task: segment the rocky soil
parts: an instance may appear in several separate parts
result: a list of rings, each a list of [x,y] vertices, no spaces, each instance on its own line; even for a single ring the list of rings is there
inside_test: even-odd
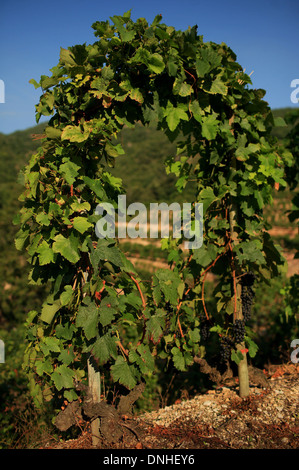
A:
[[[108,442],[103,439],[99,442],[98,448],[105,449],[255,449],[298,449],[299,445],[299,364],[290,364],[279,366],[272,366],[264,372],[267,379],[268,387],[257,386],[253,383],[250,388],[250,396],[242,399],[238,394],[238,382],[234,379],[230,385],[224,384],[204,394],[198,395],[192,399],[180,401],[171,406],[137,416],[122,416],[123,439],[117,442]],[[88,449],[93,447],[89,428],[85,426],[79,438],[72,440],[47,443],[46,448]]]

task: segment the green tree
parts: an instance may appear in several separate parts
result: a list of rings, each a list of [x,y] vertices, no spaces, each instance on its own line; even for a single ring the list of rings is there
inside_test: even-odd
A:
[[[226,347],[227,358],[239,364],[240,392],[243,397],[249,394],[246,362],[247,350],[252,358],[256,350],[243,315],[241,292],[266,276],[277,275],[284,260],[271,239],[263,214],[263,207],[271,202],[274,183],[285,185],[283,164],[290,155],[280,149],[271,135],[274,120],[269,106],[263,99],[265,91],[250,89],[251,79],[237,62],[234,52],[225,44],[205,43],[195,27],[182,32],[163,24],[159,14],[150,25],[142,18],[133,23],[129,13],[93,24],[97,41],[91,45],[78,45],[61,50],[59,64],[51,70],[52,76],[42,76],[39,83],[31,82],[44,91],[36,108],[37,122],[42,115],[50,117],[41,146],[24,170],[23,208],[20,213],[21,228],[17,236],[17,248],[27,250],[32,268],[30,278],[33,283],[49,283],[51,290],[40,311],[32,311],[27,318],[28,344],[25,360],[30,376],[32,392],[37,402],[57,396],[62,400],[78,400],[77,382],[85,381],[88,363],[109,372],[115,381],[131,390],[155,369],[155,358],[168,358],[178,370],[186,370],[193,362],[194,355],[203,353],[204,344],[202,316],[209,325],[209,332],[219,339],[219,348]],[[195,202],[203,203],[203,246],[199,249],[191,249],[187,260],[180,246],[183,240],[165,240],[163,246],[169,250],[169,268],[155,272],[150,286],[143,285],[134,268],[120,250],[116,240],[95,238],[94,225],[99,217],[93,213],[98,203],[108,202],[116,206],[117,196],[123,192],[122,181],[110,174],[116,159],[125,158],[122,146],[115,140],[124,126],[134,128],[137,123],[154,126],[176,144],[177,153],[166,160],[167,173],[176,175],[176,188],[182,192],[190,180],[195,180],[196,188]],[[214,293],[217,299],[217,312],[207,312],[205,298],[205,281],[208,272],[214,272],[219,278]]]

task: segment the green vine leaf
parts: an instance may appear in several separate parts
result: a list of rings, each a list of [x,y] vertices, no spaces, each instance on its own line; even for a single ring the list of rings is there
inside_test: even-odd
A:
[[[92,226],[93,228],[93,224],[89,222],[88,221],[85,217],[83,217],[77,216],[79,217],[74,217],[73,222],[73,224],[74,228],[82,234],[89,230]]]
[[[175,107],[171,104],[173,103],[168,102],[167,107],[165,111],[166,121],[170,130],[170,131],[174,131],[176,129],[182,119],[183,120],[188,121],[189,118],[187,113],[186,112],[186,111],[179,107]]]
[[[95,251],[91,246],[91,256],[90,254],[92,264],[95,269],[99,265],[100,261],[108,261],[112,263],[118,267],[123,267],[123,261],[120,250],[115,246],[115,240],[110,240],[102,239],[98,241]]]
[[[96,358],[102,366],[107,363],[110,358],[115,359],[117,358],[117,349],[116,340],[108,333],[98,338],[93,345],[91,351],[92,355],[96,357]]]
[[[122,356],[118,356],[115,362],[111,367],[111,371],[114,381],[119,383],[123,385],[129,389],[133,389],[136,386],[137,382],[135,367],[131,365],[131,367],[128,363]]]
[[[67,285],[64,287],[64,291],[63,291],[60,296],[60,300],[61,306],[65,306],[69,304],[73,298],[74,294],[74,293],[73,289],[71,285]]]
[[[41,376],[46,373],[47,374],[51,374],[53,371],[53,367],[50,360],[48,359],[45,361],[41,361],[43,360],[36,361],[35,368],[36,366],[36,371],[39,376]]]
[[[81,167],[79,166],[73,162],[69,161],[68,159],[64,159],[64,163],[60,165],[59,170],[60,172],[63,176],[68,184],[71,185],[75,182],[76,178],[78,175],[78,171]]]
[[[46,356],[50,355],[51,352],[56,353],[60,353],[61,351],[60,343],[58,339],[54,337],[45,337],[40,344],[40,348],[44,355]]]
[[[58,301],[52,304],[44,304],[42,308],[41,316],[41,320],[46,323],[50,324],[52,322],[55,315],[58,310],[60,310],[61,306],[60,302]]]
[[[54,241],[52,248],[55,254],[56,253],[60,253],[63,257],[69,261],[74,264],[78,262],[80,258],[80,257],[71,239],[67,238],[66,238],[61,234],[59,234],[55,236]]]
[[[154,369],[154,357],[153,357],[148,345],[139,345],[136,350],[131,350],[129,354],[129,359],[131,362],[136,364],[140,370],[142,374],[148,374],[148,373],[153,371]]]
[[[54,253],[52,249],[49,245],[44,239],[37,249],[37,253],[39,254],[39,264],[42,266],[49,264],[53,262],[54,262]]]
[[[64,388],[72,388],[73,386],[73,382],[74,372],[64,364],[62,365],[57,367],[51,376],[57,390],[61,390]]]
[[[81,143],[87,140],[90,134],[90,130],[88,128],[82,131],[80,127],[81,126],[75,126],[69,125],[64,128],[64,129],[61,134],[61,140],[67,140],[71,142],[77,143]]]
[[[91,340],[91,339],[96,337],[98,333],[98,324],[99,312],[97,307],[95,303],[92,303],[90,297],[84,301],[84,304],[79,307],[78,313],[76,319],[76,327],[81,327],[83,330],[87,340]]]
[[[207,117],[203,117],[202,120],[202,133],[203,137],[207,139],[209,141],[210,141],[216,138],[219,122],[216,118],[215,115],[208,115]]]
[[[238,244],[235,248],[236,254],[241,264],[244,261],[248,261],[255,262],[259,264],[264,264],[265,260],[264,256],[261,250],[263,249],[263,245],[261,241],[259,240],[252,240],[250,241],[242,242]]]
[[[257,345],[250,337],[246,336],[245,335],[245,340],[248,346],[248,352],[250,357],[253,358],[255,357],[257,352],[259,348]]]
[[[162,335],[165,327],[166,317],[166,313],[165,311],[161,309],[157,309],[155,314],[150,316],[146,323],[146,326],[149,337],[151,338],[154,343],[158,342]]]
[[[233,350],[231,354],[231,360],[237,364],[238,366],[239,364],[243,358],[243,355],[241,351],[239,351]]]
[[[128,42],[132,41],[136,34],[135,30],[129,30],[124,27],[126,20],[120,16],[114,15],[116,16],[111,17],[111,19],[117,28],[119,32],[121,40],[124,42]]]
[[[223,95],[227,95],[228,91],[228,87],[224,84],[220,76],[217,76],[215,80],[212,83],[212,85],[210,89],[210,93],[216,94],[218,93]]]
[[[75,357],[75,356],[72,345],[66,349],[63,350],[58,357],[58,360],[64,364],[64,365],[68,366],[74,361]]]
[[[182,280],[177,272],[166,270],[168,269],[160,269],[155,272],[153,279],[153,290],[154,298],[158,304],[161,299],[163,294],[166,302],[170,302],[172,305],[176,305],[179,297],[179,289],[182,284]]]
[[[181,350],[177,347],[173,347],[171,350],[172,355],[172,359],[176,368],[181,371],[186,371],[188,366],[192,364],[193,360],[192,356],[188,353],[183,354]]]

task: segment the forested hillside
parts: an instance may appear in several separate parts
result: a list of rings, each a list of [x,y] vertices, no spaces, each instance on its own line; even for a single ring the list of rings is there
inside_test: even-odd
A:
[[[32,134],[38,134],[43,131],[44,125],[40,125],[24,131],[18,131],[8,135],[0,134],[0,172],[1,176],[0,193],[0,262],[1,266],[0,275],[1,296],[0,297],[0,324],[8,322],[12,324],[19,320],[24,320],[26,312],[30,309],[38,305],[41,293],[38,288],[32,288],[28,289],[27,281],[28,269],[25,258],[18,253],[15,248],[14,239],[17,229],[12,222],[17,213],[20,206],[18,199],[22,187],[18,182],[18,176],[19,172],[24,166],[28,160],[30,154],[39,146],[39,141],[32,138]]]

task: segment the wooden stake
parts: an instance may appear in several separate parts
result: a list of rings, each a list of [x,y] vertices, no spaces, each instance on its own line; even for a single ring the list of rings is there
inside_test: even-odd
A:
[[[249,396],[249,381],[247,359],[245,345],[244,341],[241,343],[236,345],[237,350],[242,352],[243,358],[240,362],[238,366],[239,390],[239,396],[243,398]],[[242,320],[243,318],[241,300],[241,286],[240,279],[236,279],[234,274],[234,284],[235,306],[235,311],[234,320]],[[238,243],[238,239],[236,230],[237,218],[237,208],[235,204],[231,203],[229,214],[230,232],[230,237],[233,244],[234,245]],[[235,156],[232,161],[232,170],[236,169],[236,161]]]
[[[88,375],[89,389],[92,399],[94,403],[99,403],[101,400],[101,380],[100,373],[93,361],[90,357],[88,360]],[[93,446],[96,447],[98,446],[100,439],[100,433],[99,429],[100,425],[100,419],[96,418],[91,422],[92,442]]]
[[[101,379],[100,372],[94,361],[91,356],[88,358],[87,365],[88,377],[89,391],[91,396],[94,403],[99,403],[101,400]],[[100,425],[100,419],[98,418],[91,421],[92,443],[94,447],[98,446],[100,439],[100,433],[99,429]],[[83,272],[83,283],[87,282],[88,278],[88,272]]]

